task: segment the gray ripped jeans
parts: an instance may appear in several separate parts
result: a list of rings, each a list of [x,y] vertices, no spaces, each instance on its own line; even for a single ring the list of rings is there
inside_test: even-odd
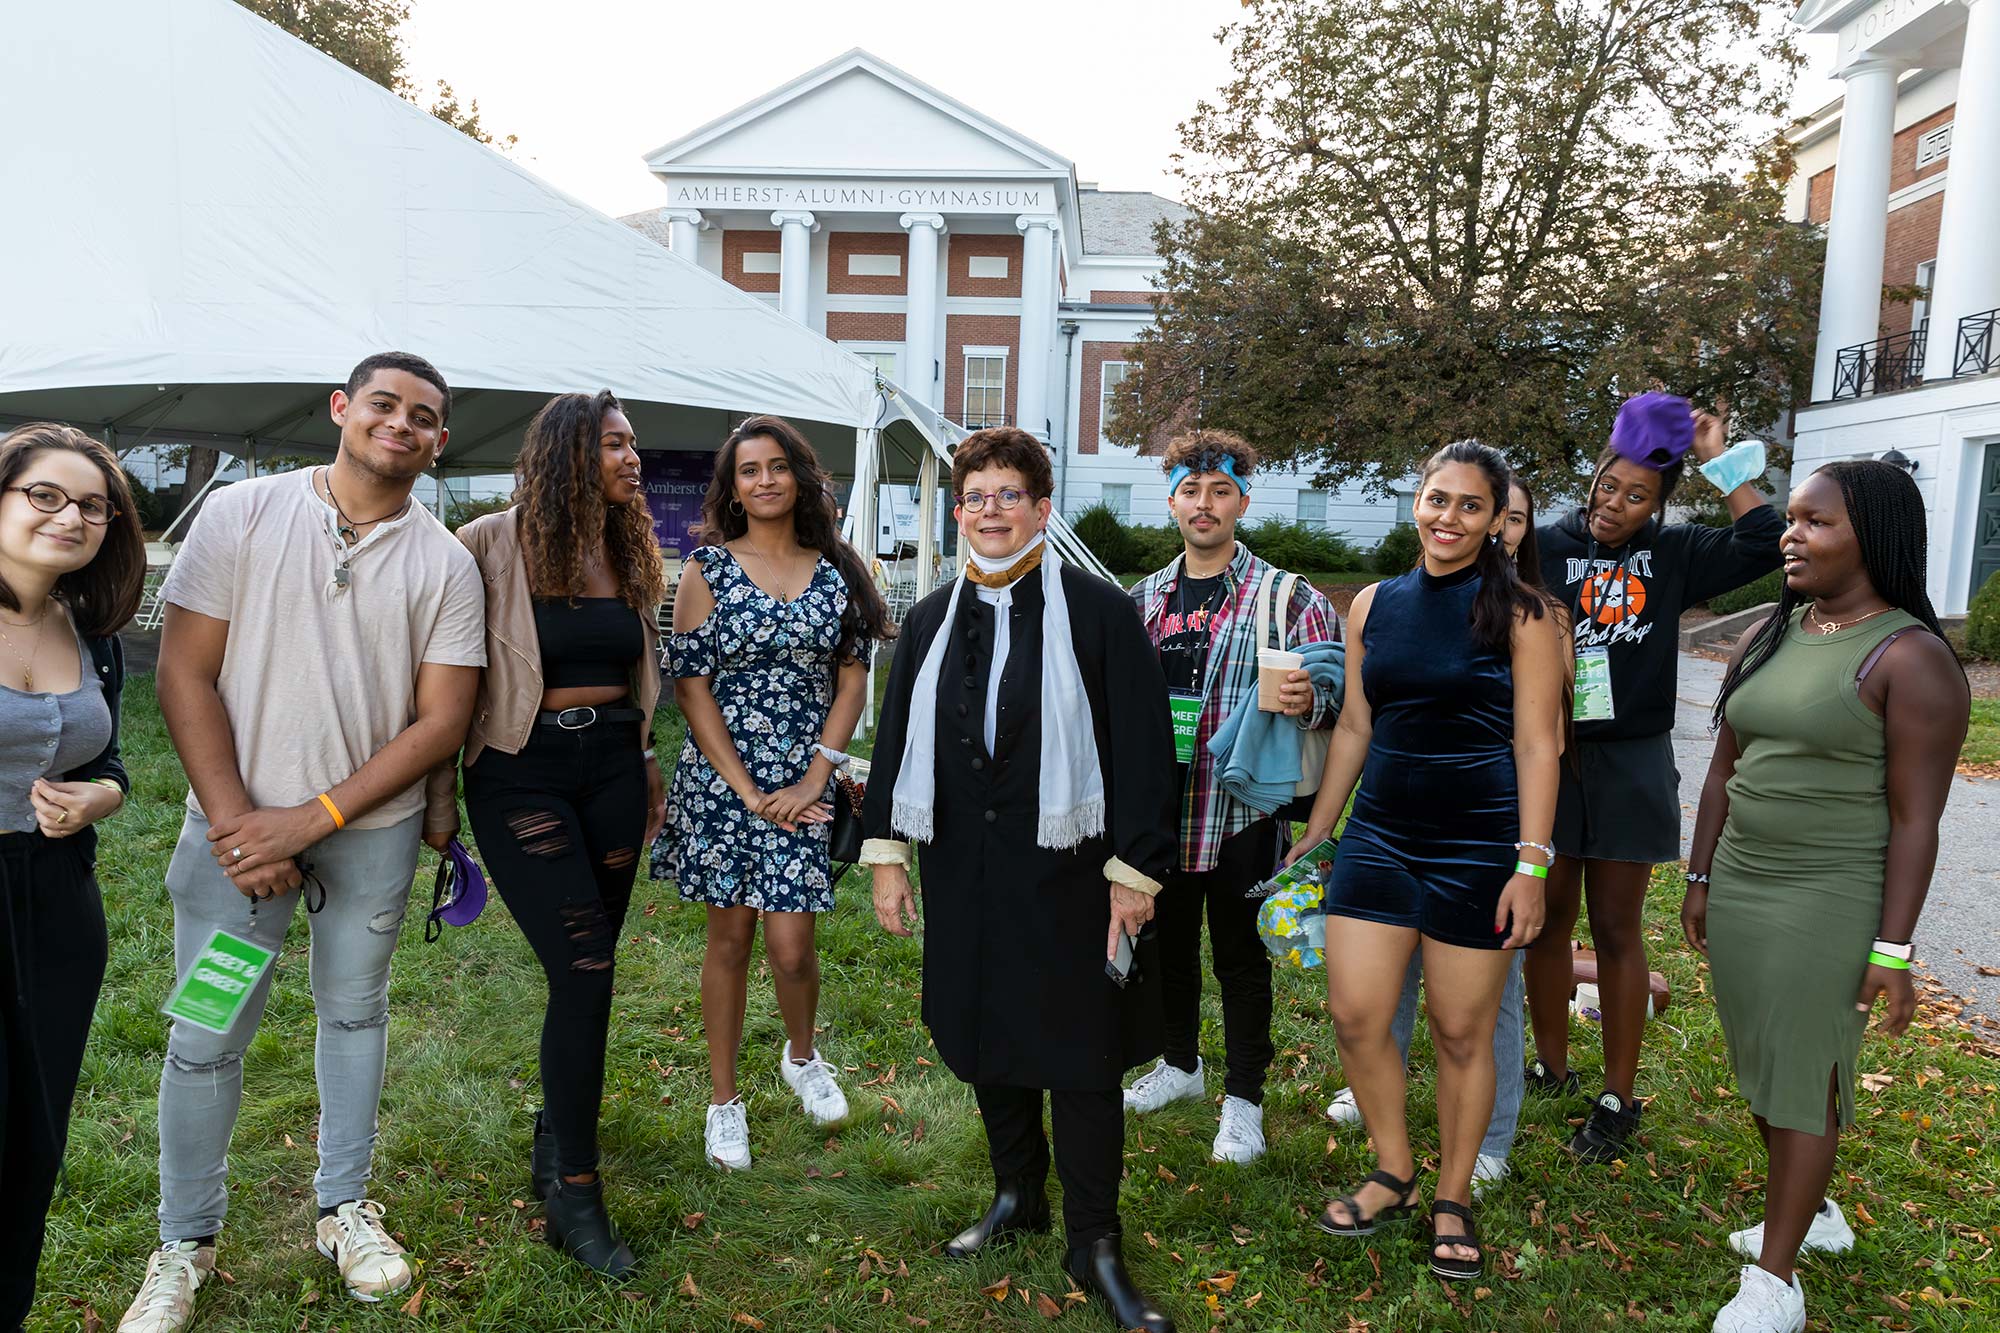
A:
[[[410,897],[423,816],[419,813],[392,827],[340,831],[302,854],[326,892],[324,909],[309,916],[311,985],[318,1022],[315,1066],[321,1109],[315,1189],[321,1208],[364,1196],[370,1171],[387,1050],[387,998],[391,960]],[[243,1058],[264,1011],[275,969],[265,970],[230,1032],[222,1036],[182,1022],[172,1023],[159,1096],[161,1239],[168,1241],[212,1235],[220,1230],[227,1207],[227,1146],[243,1099]],[[189,811],[165,878],[174,905],[176,976],[184,975],[217,927],[278,951],[302,896],[298,891],[256,904],[256,913],[213,858],[206,819]]]

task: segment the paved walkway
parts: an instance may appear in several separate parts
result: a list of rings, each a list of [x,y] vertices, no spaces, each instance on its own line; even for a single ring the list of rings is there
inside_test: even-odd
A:
[[[1916,936],[1917,956],[1932,975],[1953,992],[1969,1000],[1968,1007],[2000,1019],[2000,978],[1979,976],[1977,966],[2000,967],[2000,781],[1955,777],[1942,826],[1937,866]],[[1681,778],[1684,840],[1691,837],[1700,791],[1713,749],[1707,719],[1723,675],[1723,663],[1682,653],[1674,741]]]

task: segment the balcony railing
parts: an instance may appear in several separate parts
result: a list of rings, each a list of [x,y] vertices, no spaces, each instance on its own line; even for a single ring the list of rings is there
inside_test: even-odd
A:
[[[2000,308],[1963,317],[1958,324],[1952,377],[1979,375],[2000,368],[2000,355],[1996,354],[1996,320],[2000,320]]]
[[[1922,382],[1928,324],[1926,319],[1911,330],[1843,349],[1838,352],[1832,399],[1855,398],[1909,388]],[[1988,341],[1990,347],[1991,335],[1989,324]]]
[[[980,413],[966,412],[957,423],[969,430],[977,430],[992,427],[1006,426],[1012,423],[1010,416],[1003,413]]]

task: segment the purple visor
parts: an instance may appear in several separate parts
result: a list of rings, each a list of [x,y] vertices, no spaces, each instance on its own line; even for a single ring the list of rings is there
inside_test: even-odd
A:
[[[434,941],[442,935],[442,925],[467,926],[478,918],[487,902],[488,891],[485,878],[476,862],[460,840],[454,836],[441,856],[434,888],[433,903],[425,928],[425,940]]]
[[[1636,464],[1656,471],[1666,468],[1684,456],[1693,444],[1694,426],[1692,407],[1687,399],[1659,392],[1649,392],[1628,399],[1619,409],[1610,438],[1610,446],[1615,453]]]

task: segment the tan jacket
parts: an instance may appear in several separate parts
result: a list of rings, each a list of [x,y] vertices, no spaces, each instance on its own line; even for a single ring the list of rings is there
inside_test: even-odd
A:
[[[459,529],[456,535],[477,560],[486,591],[487,660],[463,752],[463,765],[470,768],[488,745],[507,753],[518,753],[528,742],[544,691],[540,649],[519,533],[519,508],[480,517]],[[654,713],[661,691],[661,664],[656,615],[641,615],[645,647],[632,672],[632,696],[645,714],[641,735],[650,738]],[[434,770],[427,781],[426,831],[456,830],[456,763],[447,763]]]

